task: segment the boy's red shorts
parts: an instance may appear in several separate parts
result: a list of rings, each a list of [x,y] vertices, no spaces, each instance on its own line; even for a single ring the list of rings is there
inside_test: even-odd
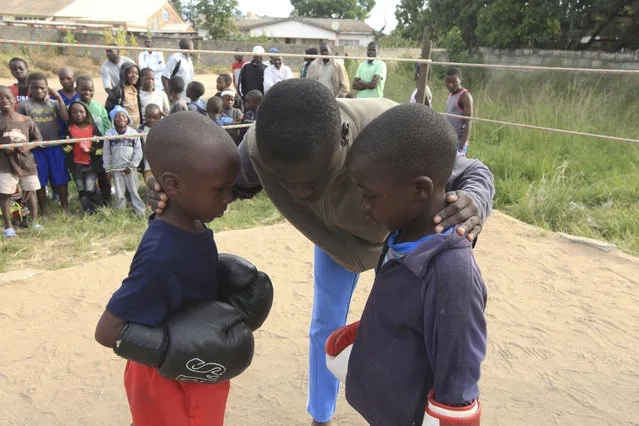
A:
[[[132,416],[134,426],[223,426],[225,409],[230,387],[229,381],[217,384],[203,384],[173,381],[160,376],[157,370],[127,360],[124,376],[124,382]]]

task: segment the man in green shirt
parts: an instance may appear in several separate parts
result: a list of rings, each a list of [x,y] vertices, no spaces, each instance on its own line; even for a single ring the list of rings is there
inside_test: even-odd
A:
[[[379,49],[379,45],[375,40],[367,46],[367,55],[370,59],[360,64],[356,73],[353,84],[353,88],[358,91],[357,98],[379,98],[383,97],[384,88],[387,72],[386,65],[383,61],[376,59]]]

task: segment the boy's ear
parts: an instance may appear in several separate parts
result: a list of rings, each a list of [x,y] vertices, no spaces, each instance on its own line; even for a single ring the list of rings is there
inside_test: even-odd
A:
[[[432,181],[429,177],[425,176],[420,176],[415,178],[413,182],[414,186],[415,196],[417,200],[425,201],[430,198],[433,193],[434,189],[434,185]]]
[[[166,172],[161,175],[160,180],[160,184],[164,192],[170,197],[179,195],[181,190],[182,184],[181,180],[178,175],[170,172]]]

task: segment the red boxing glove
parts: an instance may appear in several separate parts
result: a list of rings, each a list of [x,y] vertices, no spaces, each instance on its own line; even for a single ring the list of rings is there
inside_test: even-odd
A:
[[[341,327],[334,331],[328,338],[325,345],[326,357],[326,364],[330,372],[341,381],[345,381],[352,346],[356,336],[359,325],[358,321],[349,325]]]
[[[432,389],[428,396],[428,400],[423,421],[421,426],[456,426],[460,425],[467,426],[480,426],[480,422],[481,410],[479,401],[475,400],[468,406],[460,407],[453,407],[444,405],[439,403],[434,400],[434,393]]]

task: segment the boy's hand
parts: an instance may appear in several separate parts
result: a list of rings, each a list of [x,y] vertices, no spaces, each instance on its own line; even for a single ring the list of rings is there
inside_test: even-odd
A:
[[[446,195],[446,200],[449,205],[443,210],[438,213],[433,219],[434,223],[438,225],[435,230],[439,233],[443,232],[450,227],[457,226],[457,233],[462,236],[467,235],[468,240],[473,241],[482,230],[482,222],[479,213],[479,209],[472,197],[462,190],[449,192]]]
[[[167,195],[163,193],[160,185],[152,175],[147,181],[149,203],[151,207],[152,211],[158,214],[162,214],[167,205],[168,199]]]
[[[48,89],[48,94],[50,98],[56,99],[60,96],[59,95],[55,89],[51,88]]]
[[[111,172],[106,172],[106,177],[109,182],[111,182],[112,178]]]

